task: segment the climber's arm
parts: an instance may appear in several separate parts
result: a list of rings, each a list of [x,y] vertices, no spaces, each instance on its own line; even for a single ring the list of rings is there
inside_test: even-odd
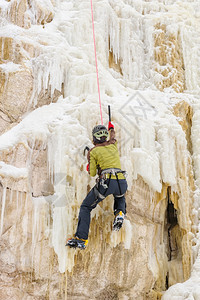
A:
[[[96,169],[97,169],[95,156],[94,155],[92,152],[92,148],[88,153],[88,165],[87,170],[90,175],[90,176],[94,177],[96,174]]]
[[[110,136],[109,140],[111,141],[115,141],[115,133],[114,129],[111,129],[110,132]]]
[[[108,125],[108,130],[110,134],[110,136],[109,140],[113,142],[113,141],[117,141],[115,139],[115,133],[114,126],[110,121]]]

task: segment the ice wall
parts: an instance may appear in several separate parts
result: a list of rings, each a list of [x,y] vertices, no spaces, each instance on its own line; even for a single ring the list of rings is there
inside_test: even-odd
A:
[[[191,135],[193,146],[193,159],[194,163],[195,183],[195,188],[193,208],[192,210],[194,222],[193,228],[194,227],[196,233],[193,239],[193,250],[194,264],[192,267],[191,277],[187,281],[183,283],[179,283],[173,286],[164,294],[163,298],[164,300],[169,299],[177,299],[178,296],[181,299],[198,299],[200,294],[199,283],[199,186],[200,188],[199,181],[199,127],[200,123],[199,120],[199,116],[200,108],[197,102],[194,106],[193,124],[192,129],[192,135]]]
[[[84,266],[94,272],[88,261],[96,262],[91,249],[101,247],[100,253],[108,253],[112,263],[112,257],[121,246],[122,253],[129,253],[130,261],[121,260],[128,265],[134,256],[131,250],[143,245],[147,268],[143,266],[144,276],[151,279],[144,281],[132,282],[133,268],[129,267],[129,278],[132,289],[128,288],[122,275],[119,280],[121,287],[125,286],[130,296],[139,297],[150,290],[157,295],[178,280],[186,280],[190,275],[190,270],[198,254],[199,244],[198,240],[199,168],[198,142],[199,130],[198,118],[199,110],[198,102],[199,86],[199,25],[200,13],[198,1],[117,1],[100,1],[94,1],[94,12],[96,40],[104,123],[108,120],[106,105],[110,104],[112,109],[112,118],[116,128],[122,166],[128,172],[129,204],[136,213],[128,218],[120,235],[111,232],[112,216],[112,201],[103,204],[92,214],[91,235],[92,245],[83,259]],[[54,249],[58,262],[58,268],[61,273],[73,271],[81,260],[80,255],[65,247],[64,242],[67,236],[73,234],[75,230],[79,206],[88,189],[93,186],[94,180],[89,178],[85,170],[86,160],[82,153],[86,145],[91,146],[91,128],[100,122],[91,24],[90,1],[38,1],[14,0],[0,2],[0,75],[1,81],[0,96],[1,124],[0,151],[0,173],[2,185],[1,232],[5,237],[9,226],[4,222],[8,215],[7,203],[15,203],[17,198],[17,212],[24,207],[30,210],[22,217],[23,231],[23,245],[28,244],[29,232],[32,236],[29,259],[23,261],[23,249],[19,260],[23,270],[31,266],[39,277],[42,271],[37,269],[39,252],[43,250],[43,241],[46,249]],[[174,205],[178,218],[172,237],[181,249],[173,263],[168,262],[167,255],[168,250],[166,232],[167,196]],[[194,110],[192,137],[186,120],[188,107]],[[141,187],[138,196],[146,210],[145,214],[134,196]],[[108,267],[102,258],[100,266],[100,271]],[[145,215],[145,221],[138,219],[140,215]],[[195,178],[193,174],[192,158],[194,166]],[[138,242],[134,244],[133,235]],[[147,198],[143,197],[144,190]]]

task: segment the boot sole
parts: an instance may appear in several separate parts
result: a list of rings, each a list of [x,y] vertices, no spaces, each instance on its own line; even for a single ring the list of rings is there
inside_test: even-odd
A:
[[[119,231],[121,228],[123,224],[123,220],[119,220],[116,224],[113,224],[113,231]]]
[[[71,248],[75,248],[73,249],[78,248],[80,249],[83,250],[86,248],[85,245],[78,245],[80,244],[73,242],[75,243],[70,243],[72,244],[68,243],[64,246],[67,246]]]

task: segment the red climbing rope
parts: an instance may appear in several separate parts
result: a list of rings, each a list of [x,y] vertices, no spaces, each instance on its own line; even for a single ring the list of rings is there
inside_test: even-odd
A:
[[[101,103],[100,88],[99,83],[98,68],[97,62],[96,47],[95,37],[94,24],[93,6],[92,0],[91,1],[91,8],[92,20],[93,34],[94,46],[95,58],[96,66],[97,82],[98,89],[99,99],[100,113],[101,121],[102,126],[103,124],[102,110]]]

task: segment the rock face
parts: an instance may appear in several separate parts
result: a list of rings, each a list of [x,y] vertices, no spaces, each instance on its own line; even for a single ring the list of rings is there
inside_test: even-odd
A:
[[[199,91],[198,63],[199,59],[197,53],[200,48],[196,36],[200,22],[195,1],[182,4],[178,1],[142,1],[135,3],[123,1],[116,5],[113,1],[95,1],[96,38],[100,77],[103,112],[106,118],[107,104],[111,103],[123,169],[128,170],[127,217],[120,233],[112,232],[113,212],[113,200],[110,196],[93,211],[88,246],[85,251],[66,249],[64,240],[75,232],[80,203],[94,183],[85,170],[86,160],[81,151],[90,143],[90,130],[97,122],[97,111],[99,111],[92,43],[89,1],[42,1],[12,0],[0,5],[0,201],[1,216],[0,227],[1,238],[0,245],[0,299],[118,299],[159,300],[169,287],[189,279],[198,251],[199,212],[198,208],[200,179],[199,158],[199,104],[196,95]],[[195,47],[190,68],[190,43],[194,43]],[[164,299],[171,299],[165,293]],[[197,290],[196,297],[200,297]]]

